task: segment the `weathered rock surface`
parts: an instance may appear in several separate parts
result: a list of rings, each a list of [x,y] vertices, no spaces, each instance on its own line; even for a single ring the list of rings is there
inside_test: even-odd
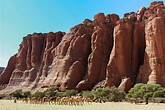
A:
[[[133,83],[132,82],[130,78],[123,78],[118,88],[122,91],[128,92],[131,88]]]
[[[94,21],[92,21],[85,19],[83,23],[85,24],[80,24],[74,27],[64,36],[62,41],[61,42],[54,51],[55,52],[55,56],[52,65],[50,73],[44,82],[44,86],[47,85],[53,85],[60,89],[60,90],[73,89],[83,90],[84,89],[90,89],[99,81],[105,79],[106,75],[106,65],[108,61],[110,52],[112,47],[112,38],[113,28],[111,24],[111,21],[106,21],[106,18],[103,13],[99,13],[94,17]]]
[[[145,83],[157,83],[165,87],[165,82],[164,84],[165,77],[165,8],[163,2],[159,1],[157,2],[152,2],[149,8],[141,7],[137,13],[134,12],[126,13],[122,19],[119,19],[119,16],[115,14],[109,14],[105,16],[103,13],[99,13],[94,16],[94,20],[85,19],[83,23],[72,27],[68,33],[60,32],[54,33],[52,32],[43,34],[41,33],[36,33],[24,37],[17,54],[11,57],[7,66],[0,76],[0,86],[1,92],[9,93],[17,89],[30,90],[35,91],[40,90],[44,90],[50,86],[54,86],[60,90],[64,91],[67,89],[71,89],[84,90],[95,89],[99,87],[112,86],[116,86],[127,92],[136,82]]]
[[[165,82],[164,84],[165,76],[165,8],[163,4],[163,2],[152,2],[148,10],[152,10],[153,13],[149,15],[151,16],[146,20],[145,30],[146,36],[145,35],[146,42],[146,46],[144,58],[144,65],[141,66],[137,79],[137,82],[149,83],[153,84],[157,83],[163,85],[161,86],[165,87]]]
[[[133,13],[125,14],[124,18],[120,20],[118,25],[115,27],[114,32],[114,44],[113,49],[110,56],[110,60],[107,67],[107,83],[105,83],[109,86],[117,86],[121,85],[122,81],[122,77],[126,77],[131,79],[130,80],[134,83],[138,82],[145,83],[156,83],[160,84],[164,87],[165,87],[165,83],[162,81],[165,80],[165,59],[164,61],[165,51],[164,42],[165,42],[164,38],[165,22],[165,7],[161,1],[159,2],[153,2],[151,3],[149,8],[141,7],[138,12],[137,14],[137,21],[134,20],[136,16],[136,14]],[[125,25],[122,25],[124,21]],[[145,56],[144,53],[144,48],[145,50]],[[131,18],[132,16],[132,19],[128,19]],[[117,80],[115,79],[118,78]]]
[[[106,17],[101,13],[94,15],[94,23],[95,29],[91,37],[91,52],[88,58],[88,65],[85,78],[77,85],[77,89],[79,90],[83,90],[90,89],[99,81],[104,80],[106,76],[106,67],[109,57],[110,52],[111,52],[113,41],[112,42],[113,32],[113,25],[111,25],[111,21],[110,19],[106,21]]]
[[[52,52],[53,50],[60,42],[65,33],[61,32],[57,32],[57,33],[50,32],[50,33],[43,34],[39,33],[35,33],[31,35],[30,34],[27,36],[23,38],[23,42],[20,45],[20,49],[19,47],[18,53],[11,57],[9,61],[7,66],[0,76],[0,81],[1,89],[5,87],[6,87],[4,91],[3,89],[2,91],[9,92],[17,89],[30,90],[36,88],[39,83],[40,79],[46,77],[45,75],[46,75],[53,59],[53,54]],[[45,71],[46,69],[46,73]],[[7,84],[7,88],[6,86]]]
[[[142,20],[142,22],[134,22],[134,19],[132,22],[132,19],[129,19],[129,15],[126,16],[128,16],[127,18],[125,17],[119,21],[117,26],[114,29],[114,44],[110,57],[109,62],[107,66],[107,72],[106,85],[109,86],[116,86],[118,87],[122,81],[123,77],[130,78],[131,81],[134,82],[136,81],[136,76],[138,73],[139,68],[140,66],[143,62],[144,51],[145,45],[145,34],[144,32],[145,28],[145,24]]]

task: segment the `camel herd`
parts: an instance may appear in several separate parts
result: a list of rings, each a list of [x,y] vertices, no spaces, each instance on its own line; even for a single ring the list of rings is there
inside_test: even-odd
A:
[[[55,97],[57,98],[53,97],[48,97],[38,98],[34,97],[30,98],[24,98],[22,101],[26,103],[35,104],[49,104],[64,105],[78,105],[89,104],[93,104],[91,103],[95,100],[90,98],[85,98],[81,96],[71,96],[73,97],[68,98],[70,97]]]

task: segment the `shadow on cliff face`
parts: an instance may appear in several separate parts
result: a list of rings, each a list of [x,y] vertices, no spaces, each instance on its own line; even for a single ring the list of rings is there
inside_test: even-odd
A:
[[[144,56],[145,56],[145,62],[143,63],[143,65],[140,66],[140,68],[139,68],[139,73],[137,74],[136,83],[148,83],[149,80],[149,76],[152,71],[150,66],[149,66],[149,58],[146,52]],[[146,69],[145,68],[149,69],[146,71]],[[146,66],[143,66],[146,65]],[[146,66],[148,66],[146,67]],[[145,74],[144,74],[145,73]]]

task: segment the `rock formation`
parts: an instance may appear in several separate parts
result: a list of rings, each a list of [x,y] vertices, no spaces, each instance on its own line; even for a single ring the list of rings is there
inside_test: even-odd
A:
[[[139,72],[137,79],[137,82],[149,83],[153,84],[157,83],[160,84],[164,87],[165,87],[165,81],[164,83],[165,77],[165,8],[163,4],[163,2],[154,2],[152,3],[151,3],[149,8],[147,9],[146,10],[143,16],[145,16],[146,23],[145,28],[145,38],[146,46],[144,58],[144,65],[141,66]],[[149,11],[151,13],[146,13]]]
[[[5,92],[9,92],[13,90],[20,89],[27,90],[31,90],[37,87],[38,87],[39,82],[40,82],[45,78],[48,73],[49,69],[53,59],[53,54],[52,52],[55,47],[59,44],[65,34],[66,33],[61,32],[57,32],[55,33],[52,32],[44,34],[39,33],[35,33],[31,35],[30,34],[23,38],[23,41],[20,45],[20,49],[19,47],[18,53],[11,57],[6,68],[4,70],[0,76],[0,85],[1,85],[0,89],[1,89],[5,88]]]
[[[126,13],[122,19],[119,19],[119,16],[115,14],[109,14],[105,16],[103,13],[99,13],[94,16],[94,20],[85,19],[83,23],[72,27],[68,33],[60,32],[54,33],[52,32],[43,34],[37,33],[24,37],[17,54],[11,57],[7,66],[0,76],[0,86],[1,92],[9,93],[17,89],[30,90],[35,91],[40,90],[44,90],[50,86],[54,86],[60,90],[65,91],[66,89],[89,90],[93,88],[109,86],[116,86],[127,92],[135,83],[147,83],[160,84],[165,88],[165,83],[163,82],[165,79],[165,18],[165,7],[162,1],[152,2],[148,8],[141,7],[137,13],[134,12]]]

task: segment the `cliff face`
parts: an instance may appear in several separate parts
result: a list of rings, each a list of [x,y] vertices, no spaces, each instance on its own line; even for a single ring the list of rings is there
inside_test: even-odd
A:
[[[152,2],[149,8],[141,7],[137,13],[132,12],[130,13],[126,13],[122,19],[119,19],[119,16],[114,14],[109,14],[105,16],[103,13],[99,13],[94,16],[94,20],[85,19],[83,23],[71,28],[67,35],[63,32],[52,33],[52,32],[46,34],[36,33],[24,37],[19,49],[18,53],[11,57],[7,66],[0,76],[1,92],[11,92],[17,89],[30,90],[36,91],[39,90],[43,90],[51,86],[54,86],[60,90],[73,89],[83,90],[107,86],[115,86],[119,87],[125,91],[127,91],[136,83],[157,83],[165,87],[165,83],[163,82],[165,79],[165,18],[165,7],[162,1],[157,2]]]
[[[38,86],[46,76],[50,68],[53,58],[53,54],[52,52],[55,47],[59,44],[62,38],[65,34],[66,33],[61,32],[59,32],[55,33],[51,32],[49,33],[44,34],[38,33],[39,34],[35,33],[33,35],[29,35],[23,38],[23,42],[20,45],[20,49],[19,47],[18,53],[11,57],[6,68],[4,70],[0,76],[0,83],[1,87],[0,88],[2,89],[6,88],[5,91],[6,92],[11,92],[14,90],[19,89],[28,90],[32,90],[38,87]]]
[[[157,83],[163,85],[161,86],[165,87],[165,82],[164,84],[165,76],[165,8],[162,2],[156,3],[158,2],[153,2],[148,9],[147,8],[143,16],[145,17],[145,16],[147,17],[146,23],[145,32],[146,46],[144,58],[144,65],[141,66],[139,72],[137,79],[137,82],[149,83],[153,83],[153,84]]]

